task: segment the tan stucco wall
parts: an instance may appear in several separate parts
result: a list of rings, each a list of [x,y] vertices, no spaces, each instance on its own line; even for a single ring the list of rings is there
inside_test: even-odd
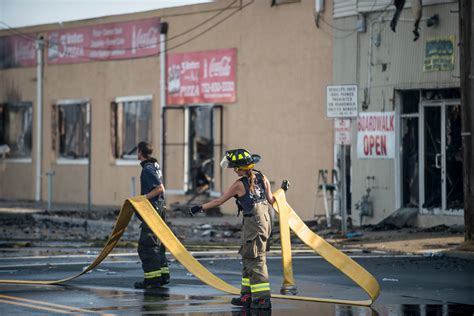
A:
[[[312,219],[316,194],[317,169],[331,169],[333,165],[333,150],[332,121],[325,118],[325,86],[332,82],[332,40],[330,35],[316,28],[314,21],[314,1],[270,7],[269,1],[257,1],[197,39],[170,52],[188,52],[237,47],[237,69],[236,73],[237,103],[224,105],[224,143],[226,149],[243,147],[264,157],[259,167],[275,183],[274,188],[278,188],[282,179],[288,179],[293,183],[287,198],[304,219]],[[51,105],[62,99],[90,99],[92,111],[92,192],[92,203],[99,205],[111,204],[118,205],[130,194],[130,178],[139,176],[140,166],[117,166],[110,151],[110,103],[118,96],[153,95],[152,144],[159,149],[159,89],[160,77],[159,56],[141,59],[49,66],[45,67],[44,122],[44,170],[56,170],[54,193],[54,201],[87,203],[87,165],[58,165],[51,151]],[[159,16],[169,24],[169,38],[181,33],[213,15],[217,11],[201,12],[224,7],[231,1],[218,1],[216,3],[168,9],[136,14],[65,23],[63,27],[81,26]],[[35,103],[35,68],[0,71],[2,82],[16,78],[30,99]],[[172,172],[175,168],[182,169],[180,159],[168,158],[168,176],[182,178],[182,171]],[[10,174],[0,168],[1,189],[0,197],[4,197],[5,180]],[[31,175],[20,181],[34,190],[34,170],[30,170]],[[196,31],[167,43],[170,48],[196,34]],[[224,188],[235,179],[233,171],[224,171]],[[56,24],[21,30],[25,32],[57,29]],[[235,212],[235,202],[229,201],[223,209],[227,212]],[[331,20],[331,7],[326,7],[326,20]],[[43,200],[47,196],[45,178],[43,184]],[[172,129],[173,123],[170,119],[167,127]],[[11,197],[24,198],[11,192]],[[30,76],[19,76],[26,71]],[[197,13],[182,15],[193,11]]]

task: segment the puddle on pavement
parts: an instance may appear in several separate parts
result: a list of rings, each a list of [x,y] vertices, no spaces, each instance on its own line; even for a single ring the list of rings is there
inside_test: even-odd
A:
[[[442,316],[453,315],[474,315],[474,305],[454,304],[447,304],[433,305],[429,304],[425,305],[411,305],[405,304],[407,305],[388,305],[381,308],[377,308],[379,315],[402,315],[425,316],[438,315]]]
[[[97,312],[118,315],[137,315],[144,314],[165,315],[169,314],[178,315],[184,314],[219,315],[240,315],[244,316],[267,315],[279,316],[291,314],[292,316],[301,315],[368,316],[376,315],[387,316],[402,315],[425,316],[438,315],[442,316],[449,315],[474,315],[474,305],[448,304],[436,304],[425,305],[381,304],[377,302],[373,308],[357,306],[340,305],[324,303],[278,299],[272,299],[273,310],[269,311],[259,311],[243,309],[230,305],[231,295],[219,295],[215,292],[200,286],[191,287],[187,286],[180,288],[162,288],[142,291],[138,290],[129,290],[118,288],[95,288],[65,285],[61,287],[51,287],[51,291],[44,291],[44,287],[38,288],[40,295],[32,298],[44,301],[49,301],[52,294],[56,297],[55,303],[83,308]],[[78,306],[77,302],[86,302],[90,306]],[[68,291],[70,295],[64,295],[64,291]],[[192,294],[183,296],[183,292]]]
[[[366,307],[349,306],[343,306],[323,303],[276,299],[272,299],[273,310],[269,311],[243,309],[230,305],[231,295],[205,295],[206,289],[201,287],[197,287],[193,289],[186,288],[187,293],[194,293],[191,295],[184,295],[176,293],[176,289],[172,290],[164,288],[141,291],[128,291],[97,289],[89,289],[89,291],[94,292],[95,296],[103,298],[97,300],[102,302],[103,307],[91,308],[87,309],[103,313],[113,313],[119,315],[131,313],[153,314],[160,315],[172,314],[176,315],[185,314],[192,314],[196,313],[205,315],[209,314],[228,315],[287,315],[290,313],[294,315],[379,315],[371,309]],[[82,290],[87,291],[84,287]],[[118,305],[111,305],[114,303]]]

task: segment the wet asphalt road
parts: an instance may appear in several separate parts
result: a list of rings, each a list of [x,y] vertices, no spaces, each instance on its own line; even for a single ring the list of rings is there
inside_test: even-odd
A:
[[[474,261],[442,257],[358,257],[354,258],[377,278],[382,288],[381,295],[372,308],[356,307],[322,303],[302,302],[276,299],[272,300],[273,308],[271,312],[258,312],[242,310],[229,304],[231,296],[208,287],[191,275],[178,263],[173,260],[170,264],[172,282],[164,288],[145,291],[133,289],[133,283],[142,278],[142,271],[137,255],[112,256],[92,272],[61,286],[17,285],[0,284],[0,315],[48,315],[73,313],[77,314],[154,315],[178,314],[208,315],[414,315],[474,315]],[[312,254],[294,256],[293,268],[299,295],[347,299],[366,299],[365,294],[348,279],[322,259]],[[94,257],[83,256],[65,257],[0,258],[0,279],[51,280],[64,278],[80,272]],[[206,257],[199,260],[210,270],[231,284],[239,286],[241,265],[239,258]],[[278,293],[282,282],[281,259],[273,256],[268,262],[273,292]]]

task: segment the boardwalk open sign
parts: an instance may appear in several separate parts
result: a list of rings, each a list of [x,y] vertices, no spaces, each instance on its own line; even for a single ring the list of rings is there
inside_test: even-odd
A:
[[[392,159],[395,157],[395,117],[394,112],[369,112],[367,113],[361,113],[358,118],[357,125],[357,146],[358,158]]]
[[[326,92],[326,113],[328,118],[344,118],[357,117],[358,109],[357,102],[358,98],[358,94],[357,85],[328,85]]]

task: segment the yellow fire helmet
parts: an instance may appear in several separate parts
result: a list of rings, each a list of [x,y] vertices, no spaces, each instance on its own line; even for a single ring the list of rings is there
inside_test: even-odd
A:
[[[220,164],[221,168],[238,168],[243,170],[247,170],[252,169],[255,165],[257,163],[261,160],[261,156],[256,154],[250,154],[250,152],[244,149],[235,149],[226,151],[224,156]]]

